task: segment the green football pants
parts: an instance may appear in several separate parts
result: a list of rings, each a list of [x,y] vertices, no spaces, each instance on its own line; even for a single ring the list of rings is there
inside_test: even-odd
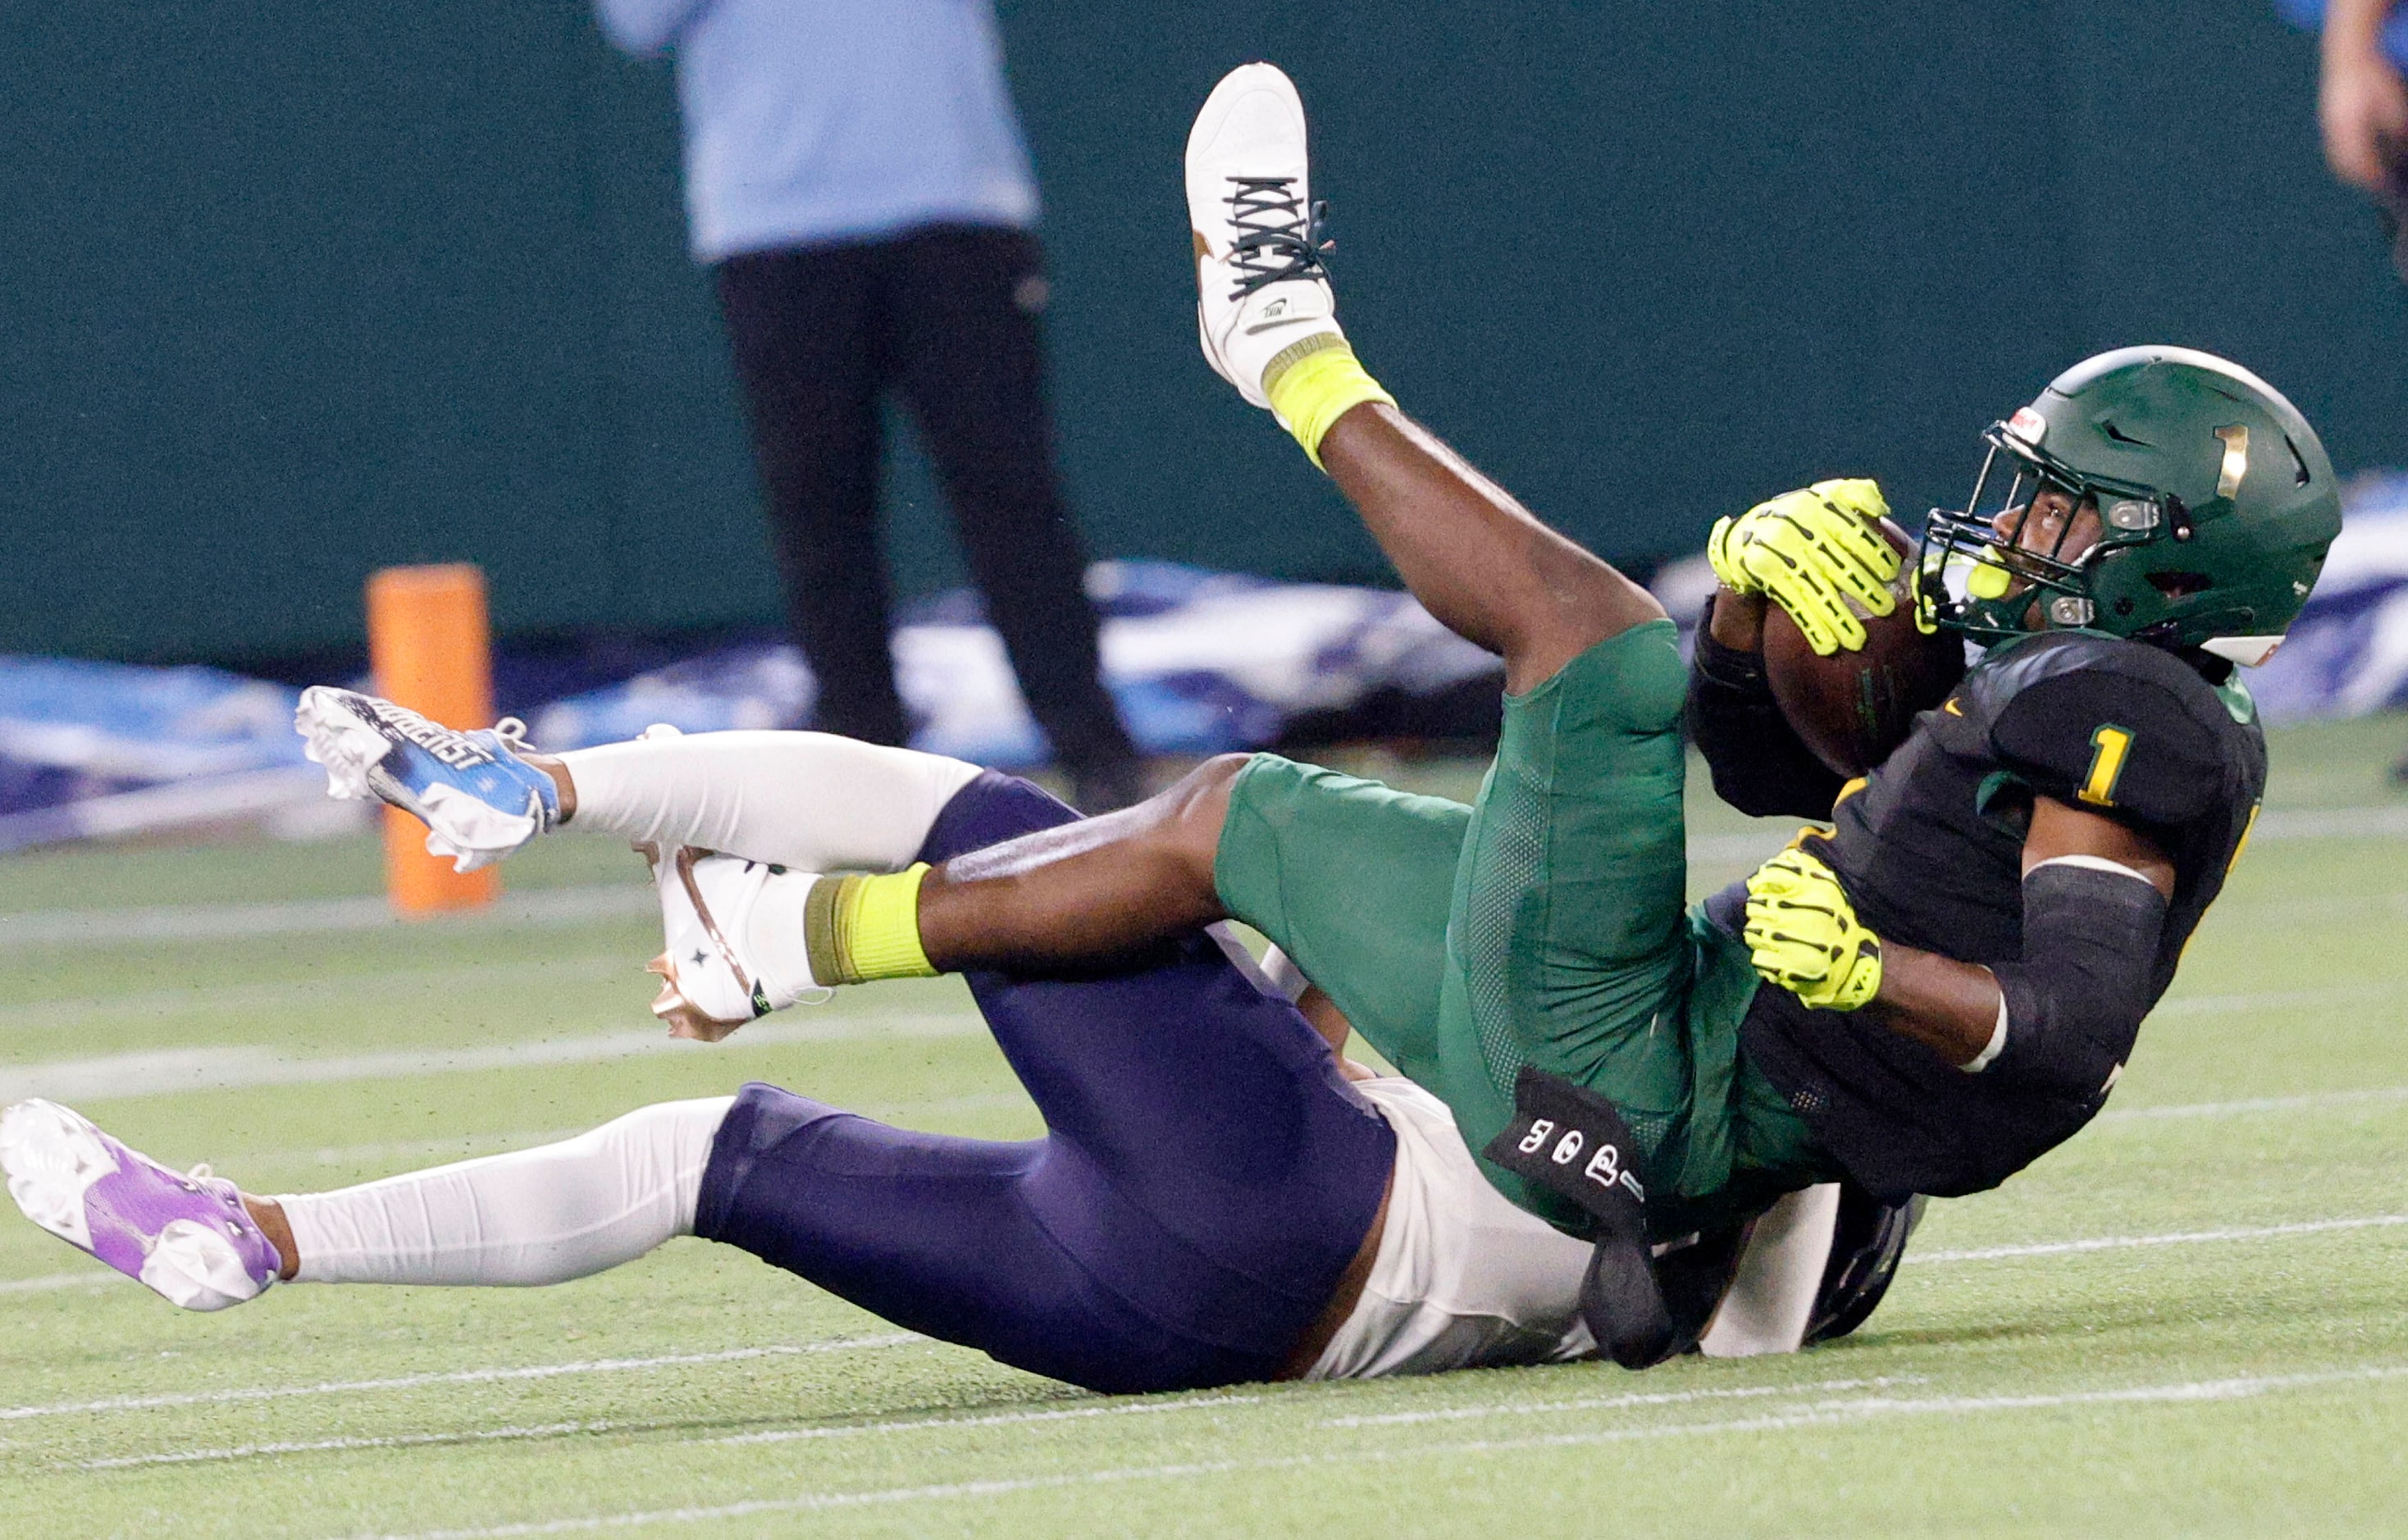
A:
[[[1652,1222],[1675,1233],[1830,1173],[1799,1119],[1739,1054],[1738,1026],[1758,982],[1743,948],[1685,908],[1684,754],[1678,725],[1686,679],[1670,622],[1655,621],[1598,644],[1533,691],[1506,698],[1498,754],[1472,807],[1264,754],[1236,780],[1215,864],[1216,886],[1229,912],[1270,936],[1397,1068],[1446,1100],[1475,1153],[1511,1120],[1513,1078],[1526,1062],[1598,1091],[1616,1103],[1641,1146]],[[1577,1214],[1492,1164],[1489,1177],[1524,1206],[1577,1230]]]

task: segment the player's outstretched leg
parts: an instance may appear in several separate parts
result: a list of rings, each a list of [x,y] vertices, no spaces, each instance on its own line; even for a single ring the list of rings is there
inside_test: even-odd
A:
[[[0,1119],[0,1148],[12,1194],[35,1220],[190,1309],[218,1309],[253,1298],[276,1283],[526,1288],[563,1283],[634,1261],[678,1236],[698,1235],[748,1250],[910,1329],[980,1348],[1009,1363],[1106,1391],[1153,1391],[1268,1377],[1283,1365],[1331,1295],[1383,1193],[1394,1142],[1377,1115],[1324,1081],[1326,1057],[1300,1021],[1271,1036],[1294,1063],[1268,1087],[1240,1074],[1187,1088],[1177,1076],[1136,1074],[1121,1055],[1094,1053],[1070,1000],[1005,1000],[1015,1032],[1078,1037],[1085,1065],[1038,1055],[1039,1091],[1081,1078],[1120,1094],[1092,1101],[1072,1135],[1006,1144],[910,1133],[760,1084],[724,1097],[648,1105],[572,1139],[315,1193],[254,1197],[216,1177],[178,1177],[61,1106],[22,1103]],[[1125,998],[1108,984],[1097,1028],[1177,1041],[1185,1056],[1223,1056],[1213,990],[1172,976],[1198,971],[1193,960]],[[1219,1066],[1247,1066],[1274,1044],[1250,1029],[1232,1034]],[[1226,1005],[1259,1014],[1275,1008],[1249,988]],[[1096,1121],[1123,1124],[1127,1139],[1093,1144]],[[1251,1128],[1261,1146],[1232,1163]],[[1131,1097],[1150,1115],[1128,1128]]]
[[[650,1105],[565,1142],[408,1173],[328,1192],[266,1198],[249,1195],[202,1169],[182,1177],[123,1145],[69,1109],[41,1100],[20,1103],[0,1116],[0,1159],[11,1195],[29,1219],[188,1309],[215,1310],[250,1300],[279,1280],[420,1285],[528,1286],[562,1282],[622,1264],[695,1230],[696,1208],[717,1133],[735,1098],[720,1097]]]
[[[1646,591],[1540,520],[1401,412],[1358,361],[1336,320],[1318,207],[1312,195],[1304,112],[1292,82],[1273,65],[1257,63],[1236,69],[1211,93],[1195,124],[1186,150],[1185,178],[1197,272],[1199,328],[1207,359],[1251,404],[1268,407],[1345,492],[1416,597],[1445,625],[1506,659],[1510,690],[1526,692],[1586,648],[1664,613]]]
[[[1708,1192],[1727,1174],[1727,1125],[1692,1116],[1698,1074],[1685,1034],[1660,1030],[1684,1011],[1694,976],[1684,920],[1684,764],[1677,729],[1686,676],[1662,607],[1639,585],[1546,525],[1393,406],[1340,334],[1310,190],[1305,118],[1292,85],[1270,65],[1236,70],[1208,99],[1188,144],[1187,187],[1208,356],[1253,401],[1266,405],[1344,492],[1414,594],[1441,623],[1505,659],[1507,692],[1498,757],[1463,834],[1449,932],[1449,978],[1437,1017],[1438,1087],[1474,1149],[1508,1124],[1520,1070],[1532,1067],[1607,1094],[1639,1134],[1651,1190]]]

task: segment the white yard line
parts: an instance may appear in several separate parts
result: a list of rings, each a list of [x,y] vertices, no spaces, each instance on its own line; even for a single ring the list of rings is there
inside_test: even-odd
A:
[[[2151,1014],[2151,1020],[2228,1015],[2249,1011],[2308,1006],[2341,1005],[2376,1001],[2394,1002],[2402,996],[2397,982],[2383,981],[2329,988],[2256,991],[2172,998],[2161,1003]]]
[[[824,1492],[703,1506],[632,1511],[482,1527],[412,1532],[382,1540],[485,1540],[673,1523],[708,1523],[764,1515],[984,1498],[1031,1491],[1392,1462],[1594,1446],[1663,1438],[1774,1433],[1870,1422],[1894,1418],[1942,1416],[1971,1417],[2101,1405],[2175,1405],[2225,1403],[2288,1390],[2395,1379],[2408,1374],[2406,1365],[2316,1374],[2241,1377],[2091,1390],[2003,1396],[1869,1397],[1817,1403],[1800,1410],[1738,1419],[1393,1447],[1358,1448],[1268,1459],[1119,1467],[1077,1473],[839,1492]]]
[[[1159,1401],[1118,1402],[1002,1413],[798,1428],[714,1437],[697,1441],[716,1445],[742,1446],[939,1431],[993,1428],[1217,1410],[1232,1406],[1259,1405],[1272,1398],[1263,1394],[1224,1394]],[[1623,1395],[1547,1403],[1498,1404],[1379,1416],[1329,1419],[1324,1426],[1347,1428],[1491,1417],[1679,1405],[1732,1398],[1793,1398],[1927,1382],[1923,1376],[1828,1380],[1801,1384]],[[222,1448],[166,1451],[76,1462],[76,1468],[102,1469],[157,1464],[206,1462],[264,1456],[363,1448],[405,1447],[494,1439],[533,1438],[566,1433],[604,1431],[609,1423],[566,1423],[535,1427],[258,1444]]]
[[[852,1424],[770,1431],[712,1438],[702,1442],[730,1445],[766,1444],[930,1430],[989,1427],[1194,1411],[1260,1403],[1268,1398],[1258,1393],[1198,1397],[1186,1400],[1113,1404],[1023,1412]]]
[[[1390,1414],[1329,1419],[1322,1425],[1345,1428],[1397,1425],[1484,1419],[1499,1416],[1534,1415],[1688,1404],[1714,1400],[1790,1397],[1927,1382],[1924,1376],[1826,1380],[1802,1384],[1694,1390],[1675,1392],[1634,1393],[1550,1402],[1487,1403]]]
[[[2318,809],[2274,809],[2260,814],[2252,832],[2252,839],[2340,838],[2356,839],[2408,837],[2408,806],[2389,804],[2373,806]]]
[[[522,961],[490,961],[456,965],[380,968],[283,980],[67,996],[0,1006],[0,1032],[36,1034],[73,1027],[95,1019],[116,1021],[149,1020],[210,1013],[239,1014],[277,1007],[336,1005],[366,1000],[389,1006],[397,994],[436,1003],[499,985],[617,984],[636,988],[636,970],[623,948]]]
[[[1956,1250],[1916,1251],[1910,1248],[1901,1261],[1917,1266],[2073,1254],[2138,1248],[2239,1242],[2408,1225],[2408,1213],[2195,1232],[2102,1237]]]
[[[665,1028],[464,1047],[319,1058],[293,1057],[258,1046],[158,1049],[0,1067],[0,1105],[35,1095],[82,1103],[165,1093],[414,1077],[437,1074],[596,1062],[652,1055],[710,1051],[710,1046],[667,1037]],[[752,1024],[733,1040],[733,1047],[807,1044],[901,1036],[962,1036],[984,1033],[983,1023],[973,1011],[941,1014],[850,1015]]]
[[[921,1431],[990,1427],[1205,1410],[1259,1403],[1268,1398],[1255,1393],[1155,1402],[1112,1403],[1047,1410],[793,1429],[703,1439],[696,1442],[739,1446]],[[104,1469],[159,1464],[207,1462],[266,1456],[366,1448],[405,1447],[489,1440],[524,1439],[608,1430],[622,1425],[595,1421],[435,1433],[370,1436],[250,1445],[218,1448],[178,1450],[74,1462],[73,1468]]]
[[[649,885],[612,883],[509,893],[488,910],[410,921],[399,919],[381,897],[142,908],[33,910],[0,914],[0,948],[43,946],[63,947],[253,938],[301,934],[333,934],[397,928],[447,929],[491,925],[549,928],[654,914],[657,901]]]
[[[122,1276],[106,1266],[76,1272],[48,1275],[19,1279],[0,1280],[0,1294],[36,1292],[57,1290],[110,1286],[122,1281]]]
[[[2354,1105],[2392,1104],[2408,1101],[2408,1087],[2384,1087],[2222,1101],[2109,1109],[2099,1116],[2098,1122],[2116,1122],[2172,1119],[2217,1118],[2259,1114],[2313,1111]]]
[[[272,1048],[248,1045],[150,1050],[0,1066],[0,1104],[34,1095],[85,1102],[176,1092],[406,1077],[425,1075],[605,1062],[642,1056],[706,1051],[705,1047],[671,1038],[657,1030],[610,1030],[587,1035],[454,1048],[316,1058],[286,1056]],[[865,1040],[887,1036],[938,1037],[977,1035],[985,1029],[974,1011],[836,1016],[752,1024],[732,1041],[732,1047],[768,1046]],[[2305,1109],[2360,1102],[2408,1100],[2408,1087],[2376,1089],[2107,1111],[2101,1120],[2211,1116]]]
[[[642,1372],[657,1369],[907,1346],[929,1341],[917,1333],[904,1333],[797,1345],[777,1345],[711,1352],[439,1372],[388,1378],[277,1386],[261,1386],[0,1408],[0,1421],[180,1406],[261,1402],[326,1395],[412,1390],[428,1386],[538,1380],[577,1375]]]
[[[75,1462],[68,1468],[93,1470],[218,1462],[265,1456],[380,1448],[399,1448],[540,1438],[609,1431],[619,1424],[596,1421],[498,1428],[460,1433],[352,1437],[271,1443],[92,1460]]]
[[[1271,1398],[1264,1394],[1224,1394],[1162,1401],[1110,1402],[1063,1408],[778,1430],[699,1440],[709,1444],[740,1446],[976,1428],[989,1428],[1217,1410],[1235,1405],[1255,1405]],[[1884,1376],[1803,1384],[1626,1395],[1541,1404],[1491,1405],[1383,1416],[1327,1419],[1326,1427],[1358,1427],[1507,1415],[1677,1405],[1729,1398],[1792,1398],[1925,1382],[1924,1376]],[[75,1468],[103,1469],[158,1464],[216,1462],[264,1456],[365,1448],[403,1447],[497,1439],[516,1439],[606,1430],[613,1425],[596,1422],[447,1433],[270,1443],[208,1449],[177,1450],[75,1462]]]

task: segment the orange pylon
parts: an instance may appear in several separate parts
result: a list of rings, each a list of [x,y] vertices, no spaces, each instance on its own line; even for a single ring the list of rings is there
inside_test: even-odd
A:
[[[370,659],[378,693],[445,725],[465,730],[489,726],[493,720],[490,639],[485,584],[480,569],[466,563],[387,568],[372,574],[366,588]],[[397,808],[386,808],[383,830],[389,899],[403,915],[415,916],[488,905],[501,891],[498,872],[491,867],[466,875],[454,872],[450,860],[426,853],[424,825]]]

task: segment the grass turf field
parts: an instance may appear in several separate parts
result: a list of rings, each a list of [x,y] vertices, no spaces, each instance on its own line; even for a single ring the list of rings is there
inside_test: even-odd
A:
[[[2408,1490],[2408,808],[2380,775],[2408,731],[2381,720],[2280,734],[2269,815],[2102,1119],[1998,1193],[1935,1205],[1886,1304],[1853,1339],[1780,1361],[1677,1362],[1639,1376],[1600,1365],[1123,1400],[1096,1398],[914,1338],[735,1251],[683,1240],[626,1269],[552,1290],[284,1289],[222,1316],[184,1315],[0,1209],[0,1534],[236,1534],[1367,1533],[2317,1532],[2397,1531]],[[520,859],[504,915],[406,927],[377,922],[375,853],[366,843],[42,855],[0,863],[0,1091],[65,1099],[164,1161],[208,1162],[257,1191],[317,1188],[544,1140],[656,1099],[721,1092],[758,1077],[921,1128],[1025,1136],[1036,1119],[950,982],[884,986],[749,1029],[729,1046],[669,1045],[644,1013],[654,931],[638,862],[606,842],[560,839]],[[1692,801],[1693,881],[1701,891],[1741,873],[1786,832],[1739,821],[1698,789]],[[1460,794],[1476,767],[1422,765],[1400,777]]]

